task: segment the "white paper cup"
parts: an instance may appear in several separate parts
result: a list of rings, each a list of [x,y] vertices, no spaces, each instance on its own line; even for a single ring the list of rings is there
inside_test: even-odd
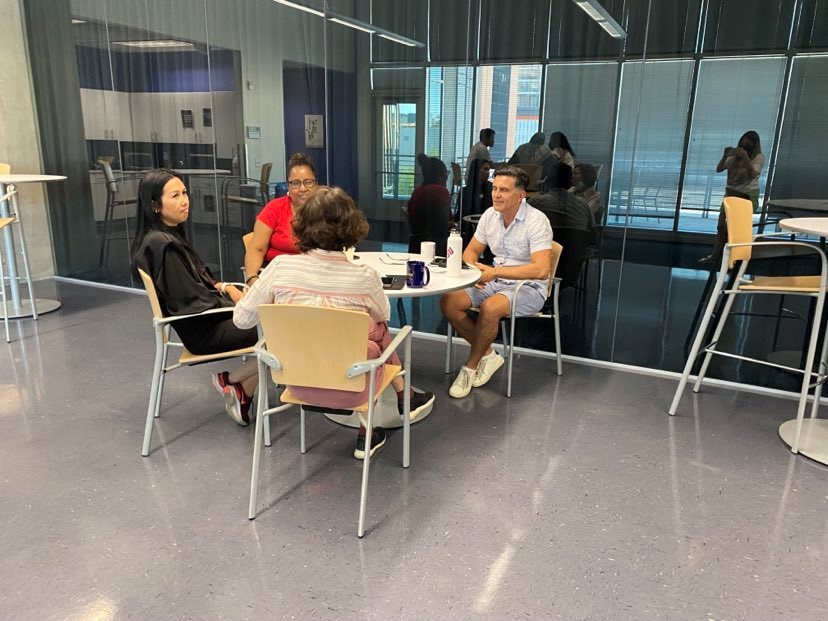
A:
[[[435,242],[429,241],[425,241],[421,243],[420,250],[420,255],[423,261],[427,264],[433,263],[435,257],[436,247]]]

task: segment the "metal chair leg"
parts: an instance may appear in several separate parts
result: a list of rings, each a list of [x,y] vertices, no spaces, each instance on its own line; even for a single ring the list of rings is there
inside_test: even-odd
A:
[[[677,408],[687,384],[692,368],[701,347],[715,308],[718,298],[722,291],[727,274],[725,271],[721,271],[709,300],[690,352],[688,357],[672,402],[668,411],[671,416],[675,415]]]
[[[819,333],[821,322],[819,319],[822,315],[825,295],[824,291],[820,291],[817,300],[815,311],[815,319],[812,326],[811,335],[808,346],[808,351],[804,370],[797,414],[797,421],[791,450],[794,454],[799,452],[799,446],[800,436],[812,373],[817,344],[819,339]],[[817,407],[819,398],[821,394],[821,384],[817,384],[814,396],[815,400],[813,408],[814,416]],[[824,351],[822,357],[824,359]]]

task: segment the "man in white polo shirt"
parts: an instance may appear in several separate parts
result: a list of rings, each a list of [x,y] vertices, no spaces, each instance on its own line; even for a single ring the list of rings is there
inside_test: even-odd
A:
[[[472,345],[469,356],[449,391],[450,397],[459,398],[467,396],[472,388],[484,385],[505,361],[491,346],[498,334],[500,320],[509,315],[511,300],[514,295],[517,280],[531,280],[520,289],[516,307],[518,316],[533,314],[542,308],[547,295],[547,280],[551,266],[552,230],[548,219],[543,213],[527,204],[525,200],[528,178],[525,172],[515,167],[507,166],[495,172],[492,193],[493,206],[484,212],[473,237],[463,253],[464,262],[476,265],[482,272],[479,282],[471,288],[446,294],[441,298],[441,310],[454,329]],[[494,266],[483,265],[477,261],[487,245],[495,256]],[[475,321],[467,312],[473,305],[481,309]]]

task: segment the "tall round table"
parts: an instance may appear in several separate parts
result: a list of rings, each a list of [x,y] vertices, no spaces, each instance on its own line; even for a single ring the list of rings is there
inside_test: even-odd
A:
[[[802,423],[799,447],[799,453],[822,464],[828,465],[828,419],[805,418]],[[809,234],[824,238],[828,237],[828,217],[810,217],[806,218],[790,218],[781,220],[778,224],[780,228],[791,232]],[[790,448],[793,444],[797,420],[793,419],[785,422],[780,426],[778,432],[780,437]]]
[[[480,271],[475,268],[463,269],[460,276],[455,278],[448,277],[445,269],[430,265],[430,280],[427,286],[420,288],[411,288],[406,286],[400,290],[385,290],[389,299],[424,297],[439,295],[471,286],[480,279]],[[419,255],[406,253],[366,252],[357,251],[354,259],[355,263],[371,266],[383,276],[405,275],[407,271],[406,263],[408,259],[420,259]],[[402,426],[402,420],[398,411],[396,394],[390,386],[378,399],[374,414],[376,427],[393,428]],[[325,414],[330,420],[349,427],[360,427],[359,417],[354,413],[346,414]],[[431,413],[430,407],[418,416],[417,422],[421,421]],[[416,368],[416,361],[412,359],[412,365]]]
[[[5,227],[2,232],[4,241],[11,302],[9,313],[9,318],[19,318],[32,316],[35,309],[38,314],[50,312],[59,309],[61,304],[58,300],[46,299],[21,300],[16,261],[16,252],[11,227]],[[0,196],[4,196],[7,191],[7,184],[16,186],[28,183],[47,183],[67,180],[65,176],[55,175],[20,174],[0,174]],[[8,217],[10,212],[8,201],[2,201],[0,205],[0,217]],[[19,202],[15,199],[15,211],[19,211]],[[17,218],[21,217],[17,212]]]

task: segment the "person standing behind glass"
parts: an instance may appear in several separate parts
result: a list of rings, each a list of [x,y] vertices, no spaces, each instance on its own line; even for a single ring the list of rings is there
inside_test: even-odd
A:
[[[473,146],[468,155],[466,162],[466,178],[468,179],[471,167],[475,160],[482,159],[491,162],[492,160],[489,149],[495,145],[495,131],[490,128],[485,128],[480,130],[479,135],[479,141]]]
[[[759,185],[759,177],[765,162],[765,157],[761,150],[760,138],[756,131],[751,130],[744,133],[739,140],[736,147],[725,147],[722,157],[719,161],[716,168],[717,173],[727,170],[727,180],[725,192],[725,196],[734,196],[752,201],[754,213],[758,211]],[[713,262],[718,263],[721,259],[723,248],[727,241],[727,228],[724,210],[720,207],[716,239],[711,254],[699,260],[703,263]]]
[[[298,254],[292,227],[292,223],[295,212],[303,206],[316,188],[317,184],[315,168],[310,157],[303,153],[296,153],[288,160],[287,175],[289,191],[286,196],[270,200],[257,216],[252,239],[248,245],[244,261],[246,284],[250,285],[258,276],[260,269],[280,254]]]

